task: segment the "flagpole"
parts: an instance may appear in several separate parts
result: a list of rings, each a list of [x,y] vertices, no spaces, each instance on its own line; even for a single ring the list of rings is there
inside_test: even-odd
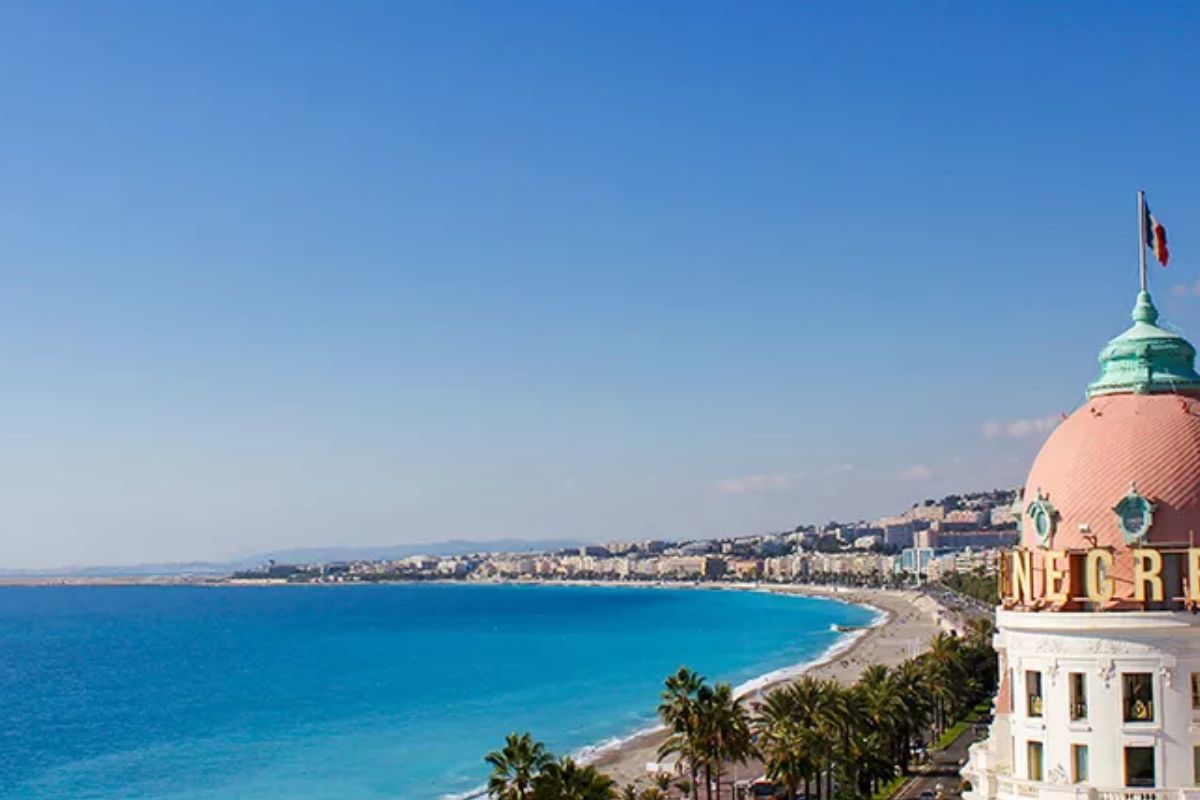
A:
[[[1145,191],[1138,190],[1138,225],[1140,248],[1139,247],[1140,267],[1140,284],[1142,292],[1147,292],[1146,246],[1147,248],[1146,236]]]

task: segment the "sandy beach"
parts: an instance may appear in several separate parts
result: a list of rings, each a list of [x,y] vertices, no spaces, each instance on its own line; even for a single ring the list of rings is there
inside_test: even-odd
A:
[[[872,664],[896,665],[924,650],[934,635],[946,627],[940,607],[932,598],[916,592],[875,589],[849,589],[803,586],[773,586],[763,589],[775,592],[830,597],[847,602],[873,606],[886,615],[882,622],[860,633],[855,641],[832,658],[805,669],[804,674],[831,679],[847,685],[854,683],[862,672]],[[648,766],[657,763],[657,749],[666,734],[660,730],[638,735],[598,754],[591,762],[621,785],[636,781],[644,784],[649,777]],[[796,674],[751,689],[744,697],[794,679]]]

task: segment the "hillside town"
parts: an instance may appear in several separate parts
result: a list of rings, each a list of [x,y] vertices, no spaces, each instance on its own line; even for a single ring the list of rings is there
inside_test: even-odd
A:
[[[544,552],[488,553],[449,556],[415,555],[394,560],[299,564],[266,563],[257,569],[237,572],[229,579],[235,582],[326,583],[426,580],[496,581],[500,580],[675,581],[775,582],[886,586],[919,580],[936,580],[949,574],[994,575],[1000,549],[1013,545],[1017,537],[1016,523],[1021,511],[1018,491],[995,489],[922,501],[899,514],[868,521],[798,526],[792,530],[711,539],[619,541]]]

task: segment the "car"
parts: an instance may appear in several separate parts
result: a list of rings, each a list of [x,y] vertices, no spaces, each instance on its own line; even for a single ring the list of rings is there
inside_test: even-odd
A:
[[[786,797],[786,792],[782,787],[767,779],[762,777],[752,783],[750,787],[749,798],[753,798],[753,800],[775,800]]]
[[[933,790],[926,789],[919,794],[919,800],[935,800],[936,796]]]

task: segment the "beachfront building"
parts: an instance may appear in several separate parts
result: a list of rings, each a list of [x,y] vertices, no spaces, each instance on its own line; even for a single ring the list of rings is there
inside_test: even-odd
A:
[[[917,546],[903,549],[896,563],[895,569],[899,572],[924,575],[928,573],[930,564],[938,557],[944,555],[949,551]]]
[[[1025,485],[1019,544],[1001,557],[1000,572],[1002,603],[997,615],[1001,683],[989,738],[973,746],[963,776],[968,783],[967,800],[1200,800],[1200,614],[1200,376],[1194,371],[1194,347],[1158,323],[1158,312],[1144,290],[1133,309],[1134,325],[1103,348],[1099,378],[1087,388],[1087,401],[1055,428],[1035,460]]]

